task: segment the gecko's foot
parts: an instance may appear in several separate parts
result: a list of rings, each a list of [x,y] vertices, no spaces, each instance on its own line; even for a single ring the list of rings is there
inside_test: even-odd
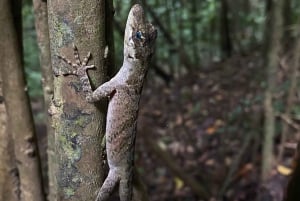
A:
[[[91,53],[89,51],[87,55],[83,60],[83,61],[80,60],[79,53],[77,48],[73,43],[73,49],[74,53],[75,63],[73,63],[65,57],[63,56],[58,55],[58,59],[59,58],[73,68],[71,69],[69,69],[61,74],[66,75],[75,75],[81,77],[86,75],[86,70],[88,69],[95,68],[95,66],[93,65],[87,65],[88,62],[91,57]]]

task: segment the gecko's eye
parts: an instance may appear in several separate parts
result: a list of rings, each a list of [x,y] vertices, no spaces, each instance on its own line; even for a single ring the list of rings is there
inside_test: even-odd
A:
[[[138,39],[142,39],[142,33],[139,31],[137,31],[135,35],[136,38]]]

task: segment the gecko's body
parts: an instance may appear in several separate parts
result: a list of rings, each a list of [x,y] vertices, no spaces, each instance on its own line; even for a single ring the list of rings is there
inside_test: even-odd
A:
[[[149,61],[153,52],[153,46],[156,38],[157,32],[155,28],[150,23],[146,23],[143,8],[139,5],[134,5],[129,13],[126,26],[124,40],[124,59],[122,67],[116,75],[109,81],[103,84],[94,91],[92,90],[86,70],[95,66],[86,66],[90,56],[90,53],[81,63],[77,49],[74,45],[74,52],[76,64],[72,63],[64,57],[60,57],[65,61],[76,69],[67,73],[77,75],[81,81],[83,90],[86,94],[87,101],[94,102],[109,96],[109,102],[107,115],[106,132],[106,145],[108,165],[110,169],[108,175],[98,193],[96,201],[105,201],[110,195],[117,184],[119,184],[119,195],[121,201],[132,201],[132,183],[134,156],[134,144],[136,132],[139,103],[140,97],[145,76],[147,72]]]

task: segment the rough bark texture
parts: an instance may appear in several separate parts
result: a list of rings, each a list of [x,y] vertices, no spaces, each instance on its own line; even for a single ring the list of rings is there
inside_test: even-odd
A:
[[[64,55],[69,58],[73,58],[72,43],[76,44],[82,55],[86,55],[89,51],[93,52],[93,58],[92,63],[98,67],[94,70],[89,71],[92,84],[97,86],[104,82],[106,77],[105,58],[105,48],[107,44],[105,40],[105,0],[70,1],[50,0],[48,3],[48,13],[52,67],[55,75],[54,80],[54,96],[50,111],[53,120],[52,124],[55,130],[55,146],[57,167],[56,174],[58,189],[57,196],[57,200],[71,200],[82,201],[93,200],[102,182],[102,175],[101,140],[104,134],[105,116],[106,104],[103,102],[97,105],[87,103],[81,89],[80,82],[78,78],[74,76],[56,76],[62,73],[65,65],[62,61],[57,58],[57,55]]]
[[[273,0],[273,6],[272,14],[270,20],[272,20],[271,28],[268,27],[268,29],[271,29],[271,36],[269,39],[269,46],[265,49],[267,49],[266,65],[267,75],[267,87],[265,93],[264,107],[265,111],[264,134],[263,154],[262,163],[262,181],[266,181],[270,173],[271,173],[272,165],[274,161],[273,150],[274,146],[275,124],[275,118],[273,106],[273,102],[272,98],[275,87],[276,73],[278,65],[280,48],[280,41],[282,34],[282,17],[281,12],[282,4],[283,0]]]
[[[34,11],[35,15],[35,24],[37,36],[38,44],[40,52],[40,62],[42,74],[42,79],[44,99],[45,110],[47,130],[47,136],[48,140],[47,147],[48,161],[48,165],[46,169],[47,170],[46,174],[48,175],[48,184],[46,185],[48,190],[48,200],[55,200],[55,192],[56,192],[54,168],[55,163],[54,142],[54,131],[50,123],[51,119],[47,112],[49,107],[50,102],[53,94],[53,79],[51,65],[50,46],[49,35],[48,22],[47,9],[47,5],[46,1],[40,0],[33,0]]]
[[[7,201],[19,201],[19,182],[18,171],[15,163],[14,148],[12,138],[7,128],[7,116],[5,106],[3,100],[2,85],[1,76],[0,77],[0,154],[0,200]],[[0,61],[0,65],[3,66],[1,63]],[[0,74],[1,75],[1,70]]]
[[[15,148],[14,150],[20,177],[20,200],[25,201],[41,201],[45,200],[42,185],[40,165],[32,116],[30,108],[24,76],[21,54],[22,46],[20,42],[21,40],[17,34],[16,24],[13,23],[18,20],[13,20],[13,16],[11,12],[10,1],[4,0],[0,2],[0,21],[7,24],[1,26],[6,28],[0,30],[0,48],[6,51],[1,51],[1,58],[2,62],[1,73],[2,74],[4,99],[8,117],[8,126],[13,137]]]

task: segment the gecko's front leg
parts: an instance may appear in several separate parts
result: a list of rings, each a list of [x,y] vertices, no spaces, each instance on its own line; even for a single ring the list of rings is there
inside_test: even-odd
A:
[[[103,98],[110,96],[113,93],[114,89],[108,82],[104,83],[93,92],[89,79],[87,72],[88,69],[91,69],[96,67],[93,65],[87,65],[91,57],[91,53],[89,52],[82,62],[81,62],[79,54],[77,47],[73,44],[73,49],[75,61],[75,63],[73,63],[65,57],[60,55],[57,56],[67,64],[73,68],[69,69],[61,74],[66,75],[74,75],[78,77],[79,77],[82,87],[82,89],[86,96],[86,100],[89,102],[94,102],[98,101]]]

